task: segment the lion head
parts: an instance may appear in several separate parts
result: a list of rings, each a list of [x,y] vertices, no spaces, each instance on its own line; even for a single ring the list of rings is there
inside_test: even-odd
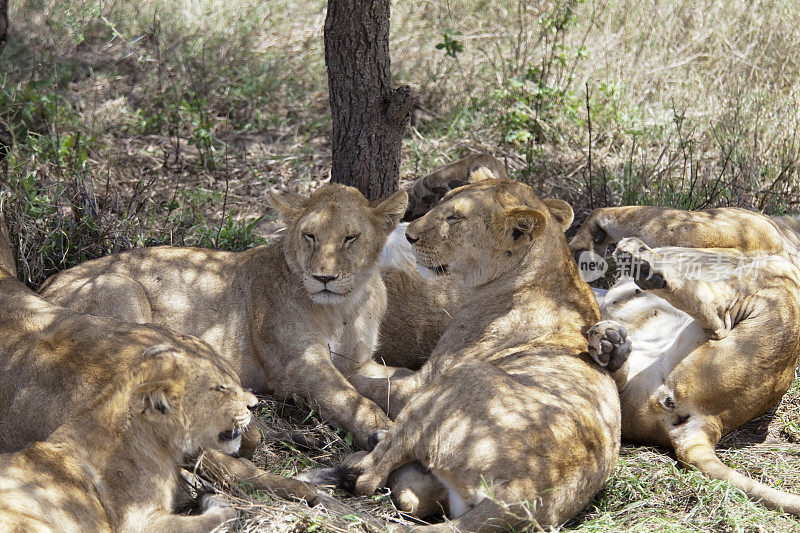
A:
[[[477,173],[471,178],[472,183],[449,192],[438,206],[410,224],[406,231],[406,237],[412,245],[420,270],[424,273],[439,275],[449,274],[459,277],[466,286],[476,286],[490,281],[514,268],[529,251],[538,238],[548,231],[561,233],[572,223],[573,213],[568,203],[555,199],[540,200],[529,186],[513,181],[493,178],[487,173]]]
[[[144,360],[138,370],[131,396],[132,414],[159,431],[165,432],[171,438],[183,435],[181,448],[184,453],[195,453],[201,448],[211,448],[230,454],[237,452],[241,443],[242,430],[251,422],[251,411],[259,402],[253,394],[244,390],[236,373],[224,363],[206,358],[187,358],[176,348],[166,345],[150,347],[144,354]]]
[[[311,299],[317,304],[338,304],[355,295],[374,274],[379,256],[387,238],[405,212],[408,199],[406,192],[399,192],[386,199],[371,203],[355,188],[337,184],[326,184],[306,198],[293,193],[271,194],[271,205],[280,213],[287,225],[286,232],[283,238],[286,261],[291,270],[301,276],[303,284]]]

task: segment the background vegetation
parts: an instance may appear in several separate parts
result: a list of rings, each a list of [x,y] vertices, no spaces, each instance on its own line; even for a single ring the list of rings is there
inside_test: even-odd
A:
[[[264,209],[264,192],[271,187],[310,190],[328,177],[330,124],[322,46],[325,1],[251,0],[15,0],[11,5],[11,38],[0,58],[0,117],[13,127],[19,144],[3,170],[3,193],[22,274],[33,288],[53,273],[81,261],[136,246],[169,243],[239,249],[266,241],[278,226]],[[732,205],[774,213],[794,212],[798,201],[800,34],[798,1],[576,0],[421,0],[393,4],[391,48],[396,79],[415,88],[421,109],[404,145],[404,178],[411,179],[472,150],[488,150],[505,161],[513,177],[530,183],[542,194],[570,200],[581,220],[594,206],[647,203],[689,208]],[[583,516],[569,523],[565,529],[743,531],[800,529],[797,521],[749,502],[735,489],[678,469],[662,451],[627,447],[613,480]],[[727,441],[726,460],[771,484],[800,492],[796,454],[798,390],[794,388],[777,413],[760,421],[762,432],[748,430]],[[271,441],[260,454],[270,469],[290,473],[309,464],[332,462],[348,450],[346,436],[328,431],[301,412],[296,425],[317,434],[328,444],[321,455]],[[241,504],[252,507],[245,528],[274,523],[287,530],[346,529],[358,526],[358,519],[336,521],[302,506],[267,506],[245,493]],[[770,443],[743,447],[756,434]],[[384,497],[375,504],[392,516]]]

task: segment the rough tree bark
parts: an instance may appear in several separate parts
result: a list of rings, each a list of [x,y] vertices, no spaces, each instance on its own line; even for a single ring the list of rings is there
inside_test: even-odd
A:
[[[410,87],[404,86],[394,89],[392,85],[389,52],[389,24],[390,0],[328,0],[328,9],[324,31],[325,53],[328,74],[330,102],[333,126],[331,180],[356,187],[371,200],[385,196],[397,190],[403,134],[408,123],[413,102]]]
[[[0,51],[1,51],[6,42],[7,36],[8,22],[8,12],[9,0],[0,0]]]

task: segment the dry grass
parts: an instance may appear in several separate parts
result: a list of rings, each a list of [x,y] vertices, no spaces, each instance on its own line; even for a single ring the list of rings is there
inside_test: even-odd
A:
[[[92,1],[19,0],[11,4],[11,39],[0,57],[0,117],[14,128],[19,144],[1,177],[22,273],[34,288],[52,273],[87,259],[136,246],[169,243],[239,249],[261,242],[277,229],[262,201],[267,188],[312,189],[327,178],[329,157],[327,99],[321,35],[325,1],[192,0]],[[396,79],[413,87],[433,118],[411,130],[405,144],[403,177],[410,178],[477,148],[504,158],[513,176],[531,183],[543,195],[555,194],[572,202],[580,219],[593,207],[626,203],[653,203],[686,207],[736,205],[775,213],[794,210],[798,202],[800,63],[797,0],[733,2],[554,0],[547,1],[425,0],[394,3],[391,46]],[[732,487],[680,469],[664,451],[626,446],[609,486],[564,531],[800,531],[798,520],[750,502]],[[800,439],[800,387],[796,383],[773,416],[727,439],[721,452],[726,462],[772,485],[800,493],[796,442]],[[305,406],[271,401],[261,418],[270,435],[255,459],[270,471],[290,475],[310,466],[335,463],[351,450],[343,434],[333,431]],[[278,501],[243,487],[236,492],[244,517],[229,529],[240,531],[349,531],[363,528],[355,517],[335,517],[301,503]],[[387,519],[398,519],[387,496],[345,499],[354,509]],[[436,47],[446,36],[463,47],[453,58]],[[293,444],[291,432],[301,432],[317,444],[309,450]]]

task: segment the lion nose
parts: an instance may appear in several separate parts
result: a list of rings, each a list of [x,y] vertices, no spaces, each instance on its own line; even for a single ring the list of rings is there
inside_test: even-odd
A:
[[[261,403],[255,395],[249,392],[246,392],[246,397],[247,407],[249,410],[253,410],[257,408]]]
[[[324,284],[326,284],[331,281],[335,280],[338,276],[320,275],[313,275],[313,278],[319,281]]]
[[[406,239],[407,239],[409,243],[413,245],[414,243],[418,242],[419,238],[412,237],[412,236],[407,233],[406,234]]]

